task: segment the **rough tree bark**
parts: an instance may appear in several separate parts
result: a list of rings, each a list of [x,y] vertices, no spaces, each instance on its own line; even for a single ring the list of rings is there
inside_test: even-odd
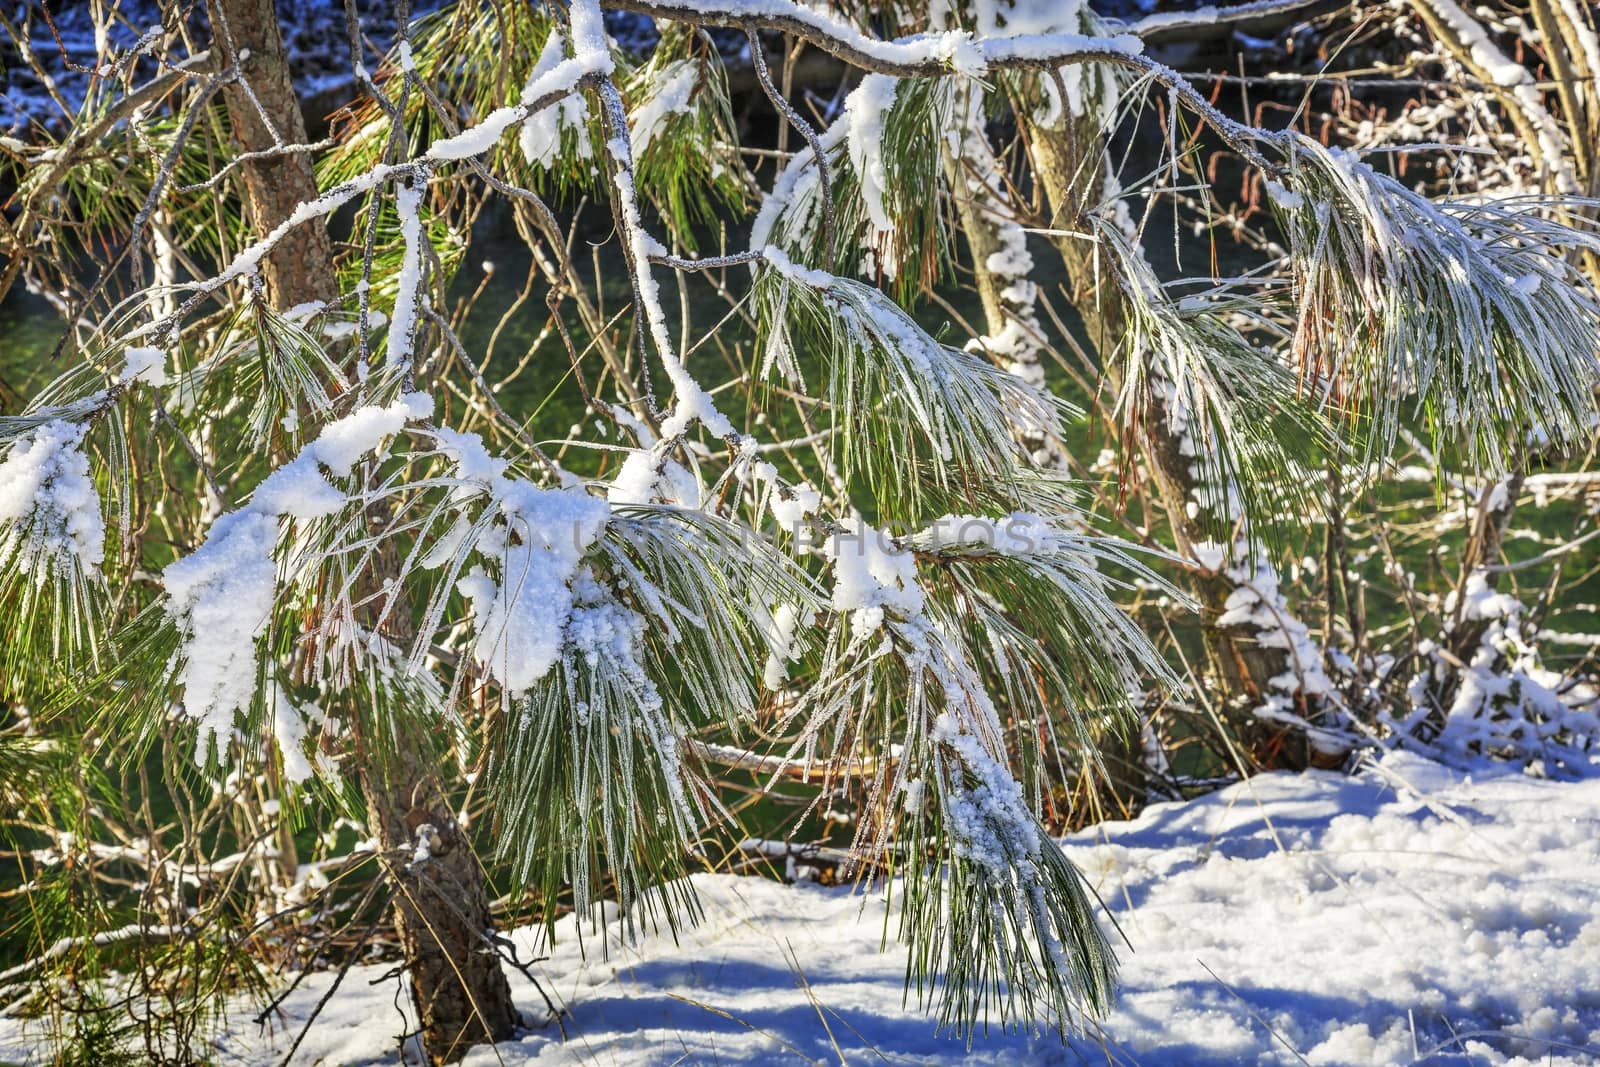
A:
[[[510,990],[492,941],[491,906],[481,868],[435,776],[416,748],[399,739],[357,738],[357,761],[372,830],[386,855],[403,858],[390,867],[397,881],[396,926],[406,960],[411,991],[420,1016],[424,1051],[436,1062],[458,1060],[473,1044],[510,1038],[519,1021]],[[249,49],[240,69],[251,91],[236,83],[227,87],[224,98],[240,153],[253,153],[305,141],[304,122],[290,76],[273,0],[210,0],[209,9],[222,68]],[[331,240],[319,219],[296,229],[265,259],[262,268],[269,298],[280,308],[337,297]],[[253,159],[242,165],[250,223],[257,232],[268,232],[289,216],[299,203],[316,199],[318,192],[309,154],[289,153]]]
[[[491,907],[482,870],[434,775],[419,763],[415,747],[403,744],[386,757],[370,751],[362,752],[362,787],[369,811],[369,822],[386,854],[405,853],[405,858],[388,861],[398,887],[395,897],[396,925],[404,949],[409,983],[419,1017],[423,1047],[433,1062],[458,1061],[472,1045],[511,1038],[520,1022],[493,938]]]
[[[240,152],[253,153],[306,143],[306,128],[289,69],[274,0],[210,0],[208,11],[214,32],[213,55],[219,71],[236,65],[240,76],[222,90],[230,121]],[[329,298],[335,291],[331,242],[325,226],[317,223],[296,228],[265,258],[261,268],[269,299],[281,310],[302,303]],[[255,157],[240,165],[247,198],[247,219],[258,232],[268,232],[302,203],[317,199],[318,189],[308,155],[300,151]]]

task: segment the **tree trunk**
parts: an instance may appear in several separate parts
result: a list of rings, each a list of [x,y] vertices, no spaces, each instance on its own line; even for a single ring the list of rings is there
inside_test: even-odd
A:
[[[1463,548],[1461,564],[1454,594],[1454,609],[1444,623],[1443,646],[1456,663],[1471,664],[1493,621],[1487,618],[1469,618],[1465,613],[1469,580],[1479,575],[1491,593],[1499,590],[1499,572],[1486,569],[1499,554],[1526,477],[1526,462],[1520,452],[1514,456],[1510,473],[1504,478],[1484,485],[1475,509],[1468,538]],[[1426,737],[1434,737],[1444,729],[1446,710],[1454,705],[1463,679],[1463,671],[1449,671],[1434,701],[1434,711],[1425,721],[1422,728]]]
[[[1287,692],[1275,679],[1321,677],[1322,663],[1296,663],[1293,650],[1260,641],[1261,631],[1249,624],[1220,625],[1236,595],[1251,596],[1251,582],[1232,578],[1225,560],[1223,567],[1196,569],[1193,585],[1201,604],[1207,653],[1218,678],[1220,705],[1243,755],[1260,768],[1294,768],[1338,762],[1343,754],[1317,752],[1305,730],[1260,718],[1255,711],[1275,696],[1289,699],[1300,717],[1311,722],[1322,710],[1313,686],[1296,686]],[[1108,162],[1096,115],[1067,119],[1057,128],[1031,120],[1032,108],[1020,109],[1034,174],[1052,211],[1047,228],[1067,270],[1070,297],[1091,343],[1102,353],[1102,369],[1116,387],[1113,354],[1122,340],[1125,312],[1122,294],[1109,257],[1092,240],[1071,235],[1094,232],[1086,214],[1104,200]],[[1192,457],[1186,456],[1159,400],[1148,410],[1131,414],[1180,552],[1198,561],[1192,546],[1207,539],[1203,527],[1188,505],[1197,499]],[[1280,603],[1267,603],[1280,626],[1302,626]],[[1257,594],[1264,603],[1270,600],[1263,589]]]
[[[1320,715],[1319,696],[1303,686],[1284,687],[1273,683],[1275,679],[1321,674],[1322,663],[1296,663],[1293,648],[1262,642],[1263,631],[1250,623],[1223,625],[1221,621],[1246,585],[1231,576],[1227,567],[1194,571],[1192,585],[1200,602],[1207,653],[1219,680],[1218,704],[1242,755],[1261,769],[1303,769],[1313,766],[1337,766],[1345,753],[1320,753],[1305,730],[1262,718],[1255,711],[1277,697],[1286,697],[1293,705],[1293,712],[1309,723]],[[1158,431],[1168,426],[1165,410],[1158,403],[1143,418],[1151,429],[1144,446],[1183,552],[1192,556],[1192,545],[1203,537],[1197,523],[1189,517],[1182,503],[1196,498],[1191,459],[1182,455],[1181,444],[1172,433]],[[1301,625],[1283,606],[1274,602],[1268,610],[1279,614],[1281,627]]]
[[[491,941],[491,907],[482,871],[432,771],[403,735],[383,746],[357,737],[357,760],[372,831],[386,854],[414,856],[413,862],[395,865],[397,925],[427,1055],[435,1061],[457,1060],[474,1044],[511,1037],[518,1021],[510,989]],[[241,154],[305,142],[304,122],[290,76],[273,0],[211,0],[209,11],[223,68],[248,49],[240,68],[252,92],[234,83],[223,94]],[[288,234],[261,265],[269,296],[280,308],[338,297],[331,243],[322,220],[313,220]],[[302,204],[319,196],[310,155],[298,152],[253,159],[241,165],[247,195],[249,220],[258,233],[270,232]]]
[[[409,862],[392,862],[391,870],[396,882],[396,927],[404,950],[411,993],[418,1012],[423,1048],[434,1063],[458,1061],[472,1045],[511,1038],[519,1022],[498,952],[492,942],[493,924],[485,881],[477,859],[435,777],[418,764],[413,747],[403,743],[388,758],[369,751],[361,753],[363,791],[373,829],[386,854],[409,853]]]
[[[211,0],[208,9],[214,36],[213,47],[219,70],[237,65],[241,77],[222,90],[234,136],[242,154],[307,143],[305,123],[294,88],[279,27],[274,0]],[[297,227],[264,258],[261,268],[269,299],[279,310],[336,295],[331,241],[321,222]],[[300,204],[317,199],[318,189],[308,153],[290,152],[251,159],[240,166],[247,196],[247,218],[259,235],[269,232]]]

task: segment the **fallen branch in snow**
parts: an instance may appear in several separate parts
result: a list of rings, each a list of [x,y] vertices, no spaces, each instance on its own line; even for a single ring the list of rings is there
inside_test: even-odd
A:
[[[10,991],[3,984],[29,975],[52,961],[65,956],[73,950],[87,946],[106,947],[133,941],[146,941],[152,943],[166,942],[190,932],[188,927],[148,926],[132,922],[118,928],[84,936],[59,939],[41,954],[0,972],[0,992]]]

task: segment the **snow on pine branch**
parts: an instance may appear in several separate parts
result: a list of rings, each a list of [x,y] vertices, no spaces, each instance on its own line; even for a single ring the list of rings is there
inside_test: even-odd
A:
[[[922,77],[952,72],[975,78],[1000,69],[1042,69],[1101,58],[1137,56],[1144,44],[1132,35],[1091,36],[1073,32],[1034,32],[980,39],[965,30],[932,31],[894,40],[873,37],[828,12],[787,0],[618,0],[607,5],[670,20],[751,30],[770,29],[792,34],[863,70],[903,77]]]
[[[690,110],[690,98],[699,81],[699,65],[691,60],[674,60],[658,73],[652,81],[649,94],[632,112],[629,123],[632,155],[636,159],[641,158],[666,127],[670,116]]]
[[[0,464],[0,569],[14,564],[40,587],[53,579],[69,579],[78,574],[97,579],[104,556],[105,528],[98,494],[83,447],[88,425],[58,419],[42,424],[11,444]]]
[[[1104,242],[1120,281],[1126,318],[1120,405],[1129,424],[1161,423],[1150,444],[1170,451],[1191,532],[1185,551],[1210,579],[1226,582],[1228,592],[1215,626],[1228,640],[1238,640],[1271,663],[1249,710],[1257,719],[1301,729],[1318,750],[1332,755],[1349,751],[1351,740],[1343,700],[1324,669],[1324,651],[1280,591],[1280,577],[1270,549],[1301,516],[1322,507],[1318,479],[1308,476],[1328,453],[1337,456],[1330,433],[1313,410],[1295,400],[1299,383],[1276,355],[1253,344],[1235,324],[1253,321],[1259,310],[1246,300],[1229,296],[1174,298],[1158,279],[1135,241],[1107,222]]]
[[[1095,40],[1109,36],[1110,24],[1102,20],[1085,0],[1014,0],[1004,3],[980,3],[973,5],[973,34],[984,42],[1028,37],[1047,39],[1068,35],[1083,35]],[[1045,127],[1056,128],[1085,115],[1106,116],[1113,114],[1119,89],[1114,68],[1101,64],[1055,64],[1051,76],[1037,78],[1037,89],[1041,99],[1035,120]]]
[[[863,204],[867,213],[868,227],[864,242],[868,250],[868,258],[862,269],[868,275],[881,271],[885,278],[895,278],[898,264],[892,251],[895,224],[884,201],[890,184],[883,156],[885,114],[894,106],[898,81],[885,75],[869,74],[846,98],[842,120],[848,156],[857,174]]]
[[[936,206],[943,160],[941,150],[954,113],[955,79],[904,79],[869,73],[847,96],[838,117],[786,163],[760,207],[751,227],[751,248],[778,246],[798,261],[817,259],[831,266],[843,258],[856,265],[867,279],[902,279],[901,290],[936,257],[928,250],[947,241]],[[839,235],[856,238],[853,251],[830,246],[836,222]]]
[[[260,669],[256,643],[274,615],[281,583],[277,551],[283,520],[308,522],[333,515],[347,499],[322,473],[323,468],[337,478],[349,477],[356,463],[377,450],[384,440],[432,414],[432,399],[413,392],[386,406],[366,405],[331,423],[293,459],[268,475],[257,487],[248,505],[219,517],[198,549],[164,568],[161,579],[168,596],[164,610],[183,638],[177,677],[183,715],[201,725],[196,759],[204,761],[212,737],[231,738],[235,713],[248,710],[257,691]]]
[[[489,775],[499,791],[502,849],[525,880],[552,891],[569,884],[580,907],[600,896],[604,871],[624,905],[649,889],[673,898],[686,892],[678,878],[703,824],[706,786],[681,756],[684,739],[705,728],[735,729],[756,714],[759,654],[803,647],[804,639],[776,634],[766,606],[791,605],[795,619],[813,614],[820,604],[814,584],[792,559],[735,522],[689,508],[644,505],[613,510],[571,579],[570,602],[555,660],[547,674],[513,705]],[[529,610],[549,610],[548,598]]]
[[[902,619],[913,619],[920,615],[926,599],[917,578],[915,554],[898,547],[886,533],[852,517],[842,521],[838,532],[831,534],[820,550],[820,554],[832,563],[834,578],[831,604],[833,611],[849,615],[852,635],[858,640],[865,639],[883,627],[888,610]]]
[[[484,487],[486,512],[494,518],[474,523],[469,535],[458,518],[458,530],[435,550],[435,560],[463,553],[468,546],[484,561],[458,580],[457,587],[470,604],[474,617],[473,656],[513,699],[522,697],[560,660],[574,603],[572,585],[583,557],[602,531],[611,513],[607,503],[577,487],[546,490],[505,474],[506,462],[489,456],[476,434],[435,430],[441,451],[452,460],[462,481]]]
[[[125,386],[137,381],[159,388],[168,384],[168,376],[166,368],[168,357],[166,353],[158,348],[138,347],[129,347],[124,354],[124,365],[118,377],[118,384]]]
[[[830,760],[872,749],[893,753],[894,760],[876,763],[862,808],[882,814],[859,825],[854,847],[860,862],[871,863],[887,855],[891,838],[911,856],[937,856],[937,863],[896,862],[902,876],[899,936],[912,954],[912,976],[922,998],[938,999],[941,1025],[967,1035],[991,1009],[1005,1022],[1036,1019],[1042,1002],[1050,1021],[1070,1031],[1084,1007],[1103,1008],[1114,980],[1114,960],[1077,873],[1043,831],[1007,760],[1005,734],[985,677],[958,621],[930,602],[916,575],[915,554],[886,540],[881,532],[858,526],[830,546],[836,580],[833,607],[852,612],[850,641],[804,706],[802,740],[809,758],[828,732],[836,738]]]
[[[615,68],[598,6],[591,0],[576,0],[567,7],[573,56],[552,63],[524,86],[519,104],[498,107],[472,127],[433,143],[423,158],[435,161],[460,160],[482,155],[491,149],[506,132],[572,95],[583,81],[611,76]],[[546,54],[551,61],[560,53],[549,50],[553,41],[558,50],[563,42],[555,35],[547,42]],[[541,66],[549,61],[541,55]]]
[[[763,337],[763,375],[777,370],[795,376],[796,335],[804,333],[819,339],[827,373],[828,398],[841,431],[836,444],[845,480],[866,478],[885,506],[908,509],[914,519],[924,482],[942,492],[983,477],[993,481],[979,490],[1003,494],[1021,475],[1021,449],[1012,436],[1016,424],[1041,427],[1058,437],[1067,407],[1055,397],[975,355],[944,345],[928,335],[907,312],[876,287],[796,265],[781,249],[769,245],[761,251],[766,264],[757,276],[755,301]]]
[[[787,714],[802,724],[783,765],[803,751],[805,766],[821,761],[823,775],[846,759],[866,769],[862,810],[877,814],[859,824],[854,848],[861,863],[871,865],[895,847],[938,862],[894,864],[904,879],[899,937],[912,951],[912,982],[939,1005],[941,1025],[969,1034],[983,1012],[1019,1022],[1045,1016],[1067,1030],[1107,1003],[1116,967],[1078,874],[1044,833],[1009,763],[1009,742],[1031,743],[1006,732],[994,693],[1006,697],[1006,722],[1076,722],[1082,708],[1124,708],[1142,665],[1167,679],[1156,652],[1109,596],[1115,582],[1097,570],[1097,562],[1114,560],[1161,584],[1113,542],[1059,530],[1043,516],[1021,512],[1001,518],[948,514],[903,539],[853,517],[840,521],[820,550],[832,571],[831,609],[848,627],[832,628],[817,682]]]
[[[989,555],[1019,557],[1051,554],[1080,549],[1085,542],[1081,536],[1068,534],[1060,530],[1046,517],[1030,512],[1016,511],[1002,518],[965,514],[947,514],[936,519],[907,539],[907,543],[918,550],[946,555]]]
[[[1141,37],[1159,32],[1165,35],[1180,29],[1207,27],[1295,12],[1315,6],[1321,0],[1248,0],[1248,2],[1221,6],[1205,5],[1191,9],[1148,13],[1126,25],[1127,31]]]
[[[704,813],[699,780],[682,761],[680,727],[647,665],[651,621],[628,604],[587,565],[572,576],[569,612],[548,684],[529,690],[510,716],[506,739],[491,768],[492,780],[503,784],[501,849],[521,879],[546,889],[570,885],[574,907],[584,914],[605,890],[605,880],[625,910],[646,890],[672,895],[671,878],[684,873],[680,858],[689,853]]]
[[[634,183],[632,151],[625,132],[615,133],[605,146],[614,165],[612,176],[636,293],[641,302],[648,332],[675,391],[674,409],[661,424],[661,438],[668,440],[678,437],[698,421],[719,438],[736,434],[726,416],[717,409],[709,393],[691,376],[675,348],[662,304],[659,285],[651,271],[651,258],[668,254],[666,249],[644,229]],[[612,85],[602,89],[613,129],[626,131],[620,96]]]
[[[1541,201],[1431,201],[1343,152],[1296,136],[1288,181],[1295,196],[1273,198],[1290,236],[1292,261],[1301,304],[1291,351],[1322,402],[1345,416],[1368,407],[1374,423],[1367,447],[1369,457],[1389,452],[1407,403],[1436,426],[1445,442],[1458,441],[1475,468],[1501,470],[1529,433],[1557,443],[1583,441],[1597,423],[1595,389],[1600,383],[1600,298],[1568,254],[1600,252],[1600,237],[1540,216]]]
[[[1181,486],[1186,517],[1212,540],[1254,543],[1320,506],[1319,482],[1311,476],[1333,444],[1333,435],[1312,406],[1298,399],[1299,382],[1276,351],[1251,339],[1240,327],[1271,336],[1260,307],[1250,298],[1224,292],[1178,299],[1162,284],[1138,245],[1110,219],[1098,220],[1101,250],[1117,280],[1125,326],[1118,356],[1121,382],[1116,409],[1123,424],[1149,431],[1152,421],[1161,424],[1156,436],[1170,444],[1187,483]]]
[[[653,448],[635,450],[619,468],[609,496],[617,503],[644,503],[654,499],[662,469],[668,462],[667,451],[676,447],[678,439],[697,423],[719,438],[736,438],[734,426],[716,405],[711,396],[689,372],[681,353],[677,353],[661,301],[660,286],[652,272],[653,259],[667,256],[667,249],[645,229],[638,198],[635,163],[638,148],[633,141],[620,90],[607,76],[598,86],[608,138],[605,145],[614,196],[613,209],[620,230],[637,312],[642,314],[650,340],[674,390],[673,408],[660,423],[660,439]],[[592,0],[579,0],[571,6],[575,49],[605,47],[605,36],[598,5]],[[652,122],[649,105],[635,119],[640,129],[647,132]],[[686,104],[691,84],[673,92]],[[670,99],[660,117],[682,105]],[[651,103],[661,102],[668,87],[663,87]],[[580,38],[580,33],[590,38],[587,46]]]
[[[591,13],[578,10],[592,5],[574,4],[573,13],[575,57],[562,60],[524,88],[520,103],[497,108],[472,127],[436,140],[411,162],[378,164],[366,172],[336,186],[314,200],[301,203],[273,229],[239,252],[220,272],[194,285],[192,295],[168,318],[145,328],[144,332],[162,341],[205,297],[232,282],[255,273],[266,256],[294,230],[316,220],[326,218],[356,198],[372,192],[395,180],[424,184],[432,165],[469,159],[489,152],[506,132],[572,97],[583,81],[610,74],[615,67],[602,29],[585,28],[580,40],[579,28],[599,24],[598,8]]]
[[[582,94],[574,92],[564,97],[555,105],[546,107],[532,114],[524,121],[519,136],[519,146],[526,160],[531,164],[548,168],[554,164],[560,153],[562,136],[565,131],[577,132],[577,152],[580,159],[587,159],[593,152],[586,130],[589,115],[587,102]],[[565,59],[566,37],[558,28],[552,28],[533,68],[522,94],[521,103],[530,107],[546,94],[547,78]]]
[[[426,306],[427,296],[423,291],[423,240],[420,207],[426,187],[426,171],[419,171],[406,180],[397,182],[394,199],[403,245],[402,261],[397,279],[397,291],[387,339],[386,364],[393,369],[409,364],[417,315]]]

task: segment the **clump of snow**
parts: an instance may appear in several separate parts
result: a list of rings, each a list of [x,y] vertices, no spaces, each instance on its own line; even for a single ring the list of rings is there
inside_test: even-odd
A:
[[[160,349],[147,347],[130,347],[125,353],[124,365],[118,377],[119,383],[129,383],[135,381],[141,381],[153,387],[160,387],[166,385],[168,380],[166,369],[167,354]]]
[[[1191,546],[1191,554],[1194,559],[1201,567],[1210,572],[1217,573],[1222,571],[1227,561],[1229,554],[1228,546],[1219,543],[1210,541],[1194,542]]]
[[[1292,212],[1301,210],[1305,205],[1305,197],[1301,194],[1289,189],[1277,181],[1268,179],[1266,185],[1270,197],[1275,205],[1284,210]]]
[[[1461,618],[1465,620],[1489,620],[1513,618],[1523,610],[1521,602],[1511,594],[1499,592],[1489,585],[1484,571],[1478,570],[1469,574],[1460,606]],[[1453,591],[1446,600],[1445,611],[1446,617],[1453,617],[1457,609],[1456,597]],[[1492,499],[1487,505],[1489,510],[1501,510]]]
[[[346,497],[324,477],[319,465],[338,477],[349,477],[355,464],[412,421],[430,417],[432,398],[416,393],[404,395],[388,406],[367,405],[330,424],[292,460],[275,470],[258,485],[248,505],[218,518],[197,550],[164,568],[161,581],[167,593],[166,612],[183,636],[178,676],[183,714],[201,725],[197,758],[203,760],[212,737],[230,738],[235,713],[248,708],[256,692],[259,669],[256,642],[271,617],[279,586],[279,564],[274,557],[283,520],[308,521],[330,515],[343,505]]]
[[[808,517],[816,513],[821,505],[821,494],[807,482],[802,482],[794,486],[781,489],[771,496],[768,507],[774,518],[785,530],[793,532],[799,529]]]
[[[927,1065],[1107,1062],[1172,1067],[1234,1067],[1239,1064],[1369,1067],[1418,1063],[1581,1067],[1600,1043],[1600,921],[1592,909],[1600,840],[1592,831],[1600,780],[1560,784],[1509,773],[1464,776],[1405,753],[1394,753],[1354,778],[1323,772],[1264,775],[1188,803],[1154,805],[1132,822],[1106,822],[1065,839],[1066,856],[1082,869],[1122,931],[1119,999],[1094,1036],[1061,1043],[1054,1034],[991,1029],[972,1044],[935,1034],[932,1019],[904,1000],[905,950],[879,950],[887,916],[883,897],[836,887],[703,873],[691,879],[705,916],[698,926],[628,938],[625,930],[651,930],[641,910],[629,920],[612,910],[598,934],[572,914],[557,921],[553,944],[539,927],[510,933],[522,959],[548,957],[534,973],[568,1011],[569,1042],[554,1025],[535,1025],[509,1042],[468,1052],[467,1067],[571,1062],[769,1064],[795,1053],[820,1062],[911,1062]],[[353,968],[307,1035],[295,1061],[345,1067],[392,1059],[396,1035],[416,1030],[400,977],[386,963]],[[307,976],[263,1029],[241,1002],[216,1039],[216,1062],[234,1067],[278,1064],[335,978],[331,971]],[[0,1058],[31,1062],[45,1024],[0,1018]],[[544,1004],[524,973],[506,968],[518,1005],[543,1020]]]
[[[577,150],[580,158],[587,158],[593,153],[589,138],[584,135],[588,119],[587,101],[581,93],[573,92],[551,107],[532,113],[523,124],[519,137],[519,146],[528,163],[548,168],[553,165],[560,151],[562,133],[566,130],[578,130]],[[520,102],[529,108],[550,89],[547,78],[565,58],[565,38],[559,29],[552,29],[530,75]]]
[[[489,455],[476,434],[439,431],[440,449],[455,462],[458,478],[483,485],[496,518],[477,538],[472,548],[490,565],[476,565],[456,583],[475,615],[474,656],[513,699],[526,693],[560,661],[574,604],[573,585],[585,553],[602,532],[610,516],[609,504],[577,487],[546,490],[505,474],[506,463]],[[424,562],[435,567],[458,554],[467,536],[464,518],[448,531]]]
[[[788,278],[819,290],[825,290],[831,287],[835,281],[834,276],[824,271],[804,267],[794,263],[790,257],[778,246],[769,244],[762,248],[762,255],[767,264]]]
[[[605,503],[579,490],[540,490],[525,483],[511,483],[498,503],[516,540],[507,538],[498,558],[500,573],[498,581],[479,566],[457,583],[471,604],[476,620],[475,656],[513,698],[527,692],[560,658],[562,639],[572,602],[569,584],[585,551],[597,536],[610,512]]]
[[[310,779],[314,774],[314,769],[305,754],[303,743],[306,732],[303,715],[289,699],[280,684],[274,688],[273,709],[273,734],[279,748],[283,777],[292,784],[300,784]]]
[[[420,205],[427,185],[420,175],[411,180],[399,182],[395,192],[395,202],[404,247],[401,266],[397,280],[397,294],[387,340],[386,363],[390,366],[400,366],[410,361],[416,322],[420,307],[426,300],[426,294],[422,292],[423,267]]]
[[[292,306],[282,312],[283,320],[300,325],[307,323],[313,318],[328,311],[328,303],[320,300],[302,302]]]
[[[410,421],[418,421],[428,418],[432,413],[433,401],[425,393],[410,393],[392,404],[382,407],[371,405],[360,408],[349,415],[326,426],[312,445],[316,459],[336,476],[348,476],[356,462],[376,449],[382,440],[397,433]]]
[[[478,124],[432,143],[423,158],[436,161],[454,161],[482,155],[494,147],[506,131],[538,114],[537,102],[553,96],[566,116],[576,115],[576,110],[567,110],[566,98],[575,91],[585,76],[610,73],[615,69],[599,8],[590,0],[579,0],[570,5],[568,13],[574,56],[545,65],[546,58],[559,58],[561,40],[556,39],[557,51],[551,53],[549,40],[538,64],[544,69],[531,78],[523,90],[520,103],[499,108],[486,115]],[[539,157],[544,155],[543,145],[535,144]]]
[[[1010,887],[1015,881],[1027,886],[1035,872],[1041,842],[1038,824],[1028,806],[1021,787],[1003,761],[995,756],[961,718],[948,712],[940,715],[933,725],[932,738],[951,751],[959,765],[949,777],[949,787],[942,799],[942,811],[951,837],[953,854],[977,864],[992,887]]]
[[[857,174],[862,198],[869,225],[864,242],[868,255],[864,262],[864,271],[869,274],[879,270],[886,278],[894,279],[898,265],[894,250],[895,223],[886,200],[890,185],[883,153],[886,118],[894,103],[899,81],[895,78],[879,74],[867,74],[845,101],[845,142],[849,158]]]
[[[439,139],[430,145],[426,158],[441,161],[456,161],[481,155],[492,149],[503,134],[533,109],[513,108],[503,108],[490,113],[480,122],[454,135]]]
[[[763,627],[770,649],[763,671],[764,684],[771,689],[780,689],[788,678],[786,664],[794,659],[794,639],[800,619],[800,611],[794,604],[780,604]]]
[[[625,604],[585,566],[571,581],[571,611],[565,627],[565,657],[583,659],[589,670],[613,683],[592,687],[590,697],[607,705],[588,709],[593,721],[610,724],[620,732],[637,732],[645,735],[660,765],[667,789],[673,824],[682,829],[692,825],[695,806],[688,795],[680,754],[681,741],[658,689],[645,668],[645,637],[648,623],[641,614]],[[614,685],[627,696],[622,701],[610,702],[607,695]],[[585,890],[580,890],[578,908],[585,911],[590,903]],[[587,878],[578,880],[587,886]]]
[[[197,759],[203,759],[211,737],[231,738],[234,713],[248,708],[256,690],[258,667],[256,641],[270,617],[276,597],[278,567],[273,556],[279,533],[279,516],[250,507],[223,515],[212,527],[205,542],[193,553],[167,566],[161,578],[168,595],[166,611],[183,632],[183,662],[178,674],[183,712],[201,727]]]
[[[478,434],[461,432],[441,427],[433,432],[440,451],[454,464],[456,476],[468,482],[481,483],[483,487],[491,487],[504,475],[509,466],[509,461],[490,454]],[[477,486],[466,486],[457,490],[457,495],[469,495],[478,491]]]
[[[569,5],[568,16],[575,56],[598,73],[609,74],[614,70],[603,14],[597,0],[575,0]]]
[[[822,547],[821,553],[833,562],[834,582],[831,606],[837,611],[850,613],[853,634],[863,636],[881,628],[888,609],[908,619],[921,613],[925,598],[917,579],[915,555],[911,552],[900,549],[889,535],[853,517],[841,522],[839,531],[831,535]]]
[[[688,112],[691,108],[690,98],[698,82],[699,73],[697,64],[689,60],[679,60],[667,65],[653,80],[650,95],[628,116],[634,157],[640,158],[665,127],[670,116]]]
[[[657,472],[659,461],[651,449],[639,449],[630,453],[618,470],[607,490],[608,501],[618,505],[649,503],[654,498],[659,480]]]
[[[955,72],[969,78],[981,78],[987,70],[987,63],[982,50],[969,33],[957,30],[948,30],[941,33],[933,33],[926,35],[932,44],[934,54],[948,63]]]
[[[306,449],[295,458],[274,471],[258,485],[252,495],[250,506],[255,511],[271,516],[310,520],[331,514],[344,504],[345,496],[329,482],[318,467],[315,449]]]
[[[0,567],[14,562],[39,585],[56,576],[65,576],[72,566],[96,575],[104,558],[104,524],[99,498],[82,445],[87,426],[58,419],[41,425],[11,445],[0,465]]]

